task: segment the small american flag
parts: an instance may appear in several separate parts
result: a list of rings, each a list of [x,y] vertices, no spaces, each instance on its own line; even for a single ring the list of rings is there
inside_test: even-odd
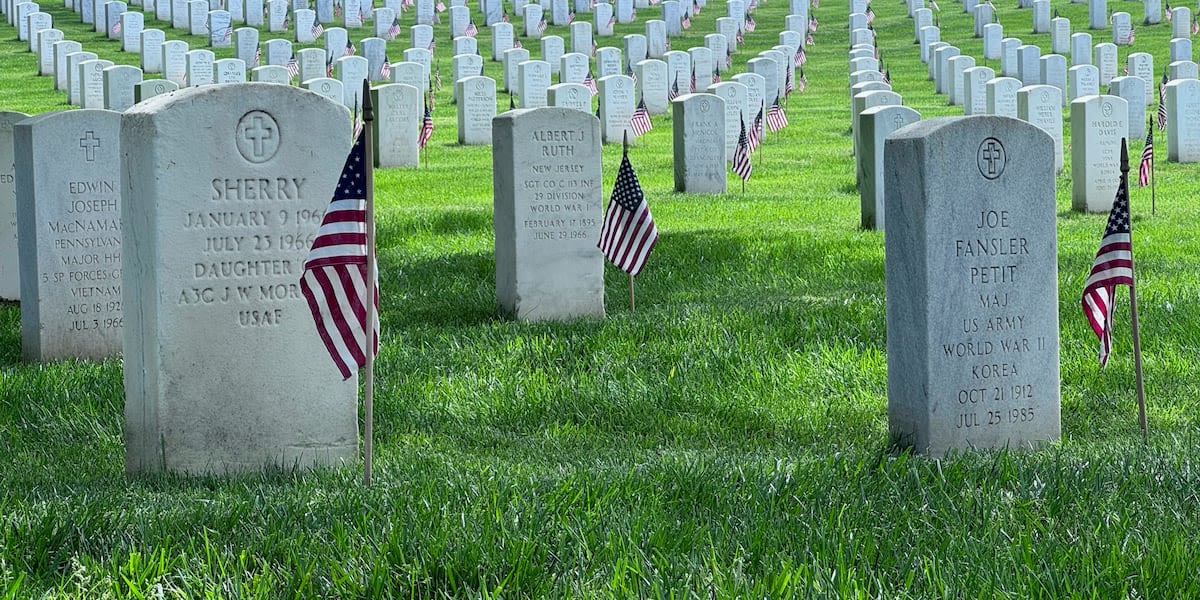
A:
[[[741,124],[738,141],[734,150],[732,160],[732,169],[743,181],[747,181],[750,177],[752,170],[752,166],[750,160],[750,149],[744,120]]]
[[[806,89],[808,82],[807,78],[802,68],[797,79],[797,83],[796,88],[798,92],[803,93]]]
[[[680,94],[678,82],[678,77],[673,81],[668,93],[668,100],[671,101],[677,98]]]
[[[261,57],[262,51],[261,53],[261,48],[256,48],[255,53],[253,60],[253,67],[257,67],[260,65]]]
[[[1192,24],[1191,28],[1193,35],[1200,34],[1200,21],[1196,21],[1196,17],[1193,17]]]
[[[514,40],[513,48],[518,49],[523,48],[522,42],[519,40]]]
[[[743,32],[740,28],[735,33],[735,39],[737,44],[744,44],[745,40]]]
[[[875,19],[875,13],[869,4],[866,9],[865,17],[867,23],[872,23]]]
[[[804,65],[807,61],[807,57],[805,52],[802,46],[799,46],[796,51],[794,57],[794,66],[799,67]]]
[[[511,21],[508,14],[506,10],[504,10],[502,14],[501,21],[506,23]]]
[[[940,12],[940,7],[937,3],[936,0],[930,0],[930,7],[933,11],[938,12]]]
[[[815,43],[814,38],[812,33],[808,33],[806,37],[805,44],[809,46],[815,45]]]
[[[747,14],[745,18],[745,22],[744,27],[746,32],[753,33],[756,29],[756,22],[751,14]]]
[[[607,27],[610,29],[614,27],[617,21],[617,19],[615,15],[611,16],[608,22]]]
[[[819,8],[820,4],[819,0],[812,0],[811,4],[813,8]]]
[[[883,72],[883,78],[882,76],[883,83],[891,85],[890,73],[890,69],[888,69]]]
[[[614,265],[633,276],[637,275],[643,268],[659,237],[658,231],[638,179],[626,154],[622,159],[610,202],[603,223],[598,247]]]
[[[725,61],[727,68],[731,68],[732,62],[732,55],[733,53],[731,48],[727,43]]]
[[[582,82],[582,83],[590,92],[594,97],[598,92],[593,73],[590,69]]]
[[[343,12],[343,8],[341,3],[335,3],[333,9],[335,18],[340,18]]]
[[[636,138],[650,131],[653,127],[644,98],[641,99],[631,118],[630,126]]]
[[[1135,28],[1131,25],[1125,37],[1124,42],[1126,45],[1130,45],[1134,44],[1135,40]]]
[[[294,54],[293,54],[287,62],[285,66],[291,78],[295,78],[299,75],[300,69],[299,64]]]
[[[764,112],[761,107],[752,123],[748,136],[748,147],[750,151],[756,151],[763,141],[763,122]]]
[[[348,40],[345,46],[344,51],[344,56],[354,56],[357,52],[357,48],[353,43]]]
[[[1147,134],[1141,159],[1139,168],[1138,183],[1141,188],[1149,185],[1151,172],[1153,168],[1154,153],[1153,126],[1147,126]]]
[[[478,33],[478,29],[475,23],[471,20],[467,26],[464,31],[464,35],[468,37],[476,37]]]
[[[312,314],[317,331],[323,343],[344,379],[351,377],[354,368],[365,366],[366,322],[367,255],[366,232],[365,145],[363,137],[358,137],[347,158],[338,185],[304,265],[300,286]],[[378,289],[376,284],[373,352],[377,354],[379,346]],[[378,272],[371,275],[378,281]]]
[[[1120,285],[1134,286],[1133,258],[1127,180],[1122,176],[1105,230],[1082,295],[1082,308],[1100,342],[1099,360],[1102,367],[1106,365],[1112,346],[1111,330],[1116,287]]]
[[[690,82],[690,87],[689,89],[691,93],[696,93],[697,89],[697,83],[696,72],[693,64],[691,71]]]
[[[427,47],[427,48],[431,53],[435,53],[436,51],[436,39],[431,39]]]
[[[440,67],[436,69],[435,74],[434,82],[437,90],[441,90],[443,87],[443,82],[442,77],[440,73]]]
[[[315,22],[310,31],[312,36],[314,40],[321,37],[324,32],[324,28],[322,24],[318,22]]]
[[[390,60],[385,53],[385,55],[381,66],[380,73],[381,79],[390,79],[392,67]]]
[[[808,31],[811,33],[815,33],[818,28],[818,21],[815,15],[811,15],[808,24]]]
[[[576,16],[576,14],[574,11],[570,11],[568,15],[566,20],[567,24],[571,24],[575,20]]]
[[[693,0],[692,9],[692,14],[698,16],[701,14],[701,6],[698,0]]]
[[[1158,98],[1157,115],[1157,122],[1159,130],[1165,130],[1167,123],[1168,115],[1165,103],[1165,89],[1168,82],[1167,72],[1164,72],[1160,82]]]
[[[327,62],[327,77],[333,78],[334,69],[334,65],[331,57]]]
[[[419,148],[424,149],[431,138],[434,130],[434,124],[430,107],[427,106],[424,114],[421,131],[418,138]]]
[[[684,29],[690,29],[692,24],[690,15],[685,15],[681,21],[681,27]]]
[[[789,124],[785,113],[780,105],[778,97],[777,97],[771,107],[768,109],[766,117],[767,125],[772,133],[778,132]]]
[[[443,0],[439,0],[435,6],[435,10],[440,13],[446,11],[447,7]]]
[[[785,97],[789,97],[795,90],[794,80],[793,75],[794,69],[787,69],[785,72],[786,76],[785,85]]]
[[[537,25],[536,29],[538,36],[542,35],[547,27],[547,20],[543,17]]]
[[[721,77],[719,67],[719,65],[717,65],[713,73],[712,80],[713,85],[721,82]]]
[[[591,56],[595,56],[597,52],[598,48],[597,42],[594,40],[592,40],[591,45]]]
[[[386,33],[386,38],[390,40],[394,40],[401,32],[401,27],[397,17],[393,21],[390,25]]]
[[[122,24],[120,20],[117,20],[113,25],[110,30],[113,35],[119,35],[122,30]]]
[[[224,40],[227,41],[231,40],[233,31],[233,29],[231,25],[230,27],[226,28],[224,34]]]
[[[634,85],[636,86],[638,80],[637,76],[630,65],[626,64],[626,75],[632,79]]]

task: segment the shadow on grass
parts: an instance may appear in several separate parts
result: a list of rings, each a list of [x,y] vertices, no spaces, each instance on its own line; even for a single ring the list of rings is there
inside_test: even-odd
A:
[[[466,208],[449,208],[424,213],[401,219],[388,218],[377,223],[378,235],[380,240],[403,239],[401,236],[421,234],[455,235],[474,234],[493,231],[493,216],[491,210]]]

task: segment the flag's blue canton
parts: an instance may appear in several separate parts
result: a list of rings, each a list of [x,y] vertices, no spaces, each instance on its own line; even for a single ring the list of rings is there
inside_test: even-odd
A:
[[[363,163],[363,158],[365,153],[364,136],[359,135],[356,140],[333,196],[333,200],[341,200],[364,199],[366,194],[365,185],[365,171]]]

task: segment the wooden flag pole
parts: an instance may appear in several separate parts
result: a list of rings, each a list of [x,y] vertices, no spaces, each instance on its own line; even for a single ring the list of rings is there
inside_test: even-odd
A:
[[[1135,377],[1139,416],[1139,425],[1143,435],[1143,442],[1148,444],[1148,437],[1144,388],[1143,365],[1141,353],[1139,325],[1136,300],[1136,283],[1128,286],[1129,290],[1131,321],[1131,329],[1135,362]],[[1123,139],[1121,153],[1121,177],[1122,185],[1128,194],[1128,173],[1129,169],[1127,144]],[[1130,272],[1135,274],[1132,246],[1132,226],[1130,232]],[[1130,219],[1132,222],[1132,211],[1130,211]]]
[[[365,334],[364,403],[364,486],[371,486],[373,462],[373,402],[375,329],[374,324],[376,318],[375,311],[376,282],[375,275],[376,270],[375,225],[373,199],[373,172],[374,168],[373,135],[373,104],[370,96],[369,83],[364,79],[363,86],[364,149],[365,195],[365,218],[367,254],[366,261],[366,293],[364,326]]]
[[[1152,215],[1156,214],[1156,162],[1155,158],[1151,158],[1151,165],[1150,180],[1152,196]],[[1154,118],[1152,114],[1148,119],[1148,127],[1151,128],[1154,126]]]
[[[629,272],[629,292],[631,313],[636,311],[635,294],[634,275]],[[623,133],[623,159],[627,158],[628,152],[628,137],[629,133],[627,128]]]

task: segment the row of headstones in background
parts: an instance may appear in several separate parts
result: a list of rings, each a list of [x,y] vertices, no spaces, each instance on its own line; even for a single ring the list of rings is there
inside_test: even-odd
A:
[[[974,58],[957,55],[957,49],[935,41],[930,47],[930,69],[939,91],[950,95],[952,104],[963,103],[965,115],[987,114],[1016,117],[1032,123],[1050,134],[1055,142],[1055,167],[1061,170],[1063,163],[1062,104],[1070,100],[1072,129],[1072,190],[1074,208],[1093,212],[1108,210],[1115,183],[1115,158],[1121,138],[1140,140],[1145,134],[1145,111],[1155,88],[1145,78],[1134,75],[1112,79],[1110,90],[1111,96],[1100,96],[1097,68],[1089,64],[1071,66],[1069,86],[1036,82],[1028,85],[1015,78],[997,77],[991,68],[974,66]],[[1171,125],[1169,117],[1168,140],[1175,140],[1181,149],[1200,146],[1200,131],[1184,122]],[[1165,107],[1169,115],[1200,114],[1200,98],[1196,99],[1197,107],[1180,93]],[[1130,56],[1130,72],[1153,75],[1150,55],[1136,53]],[[1055,77],[1047,77],[1047,62],[1058,60],[1060,71],[1066,60],[1058,54],[1040,58],[1042,81],[1056,81]],[[1169,85],[1189,91],[1200,84],[1194,77],[1172,80]],[[1198,160],[1183,150],[1168,153],[1168,161],[1191,162]],[[1072,91],[1069,100],[1064,93],[1064,86]],[[955,102],[956,88],[961,102]]]
[[[902,106],[878,106],[861,112],[862,150],[881,156],[884,173],[877,178],[886,195],[878,220],[900,234],[885,235],[885,265],[887,292],[889,429],[896,444],[935,456],[976,448],[1035,448],[1059,438],[1060,430],[1054,176],[1049,156],[1055,144],[1032,126],[990,116],[935,119],[908,125],[919,116]],[[1062,128],[1057,89],[1042,85],[1022,89],[1023,94],[1034,98],[1044,91],[1053,97],[1045,106]],[[910,14],[924,6],[924,0],[908,0]],[[884,130],[872,139],[867,130]],[[967,0],[963,8],[970,11],[975,2]],[[1004,252],[991,251],[1003,244]]]

